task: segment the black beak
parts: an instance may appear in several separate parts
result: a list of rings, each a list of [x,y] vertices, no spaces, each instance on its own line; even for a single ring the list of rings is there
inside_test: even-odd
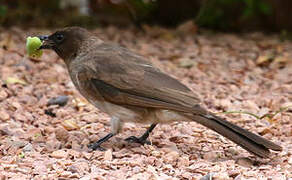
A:
[[[48,35],[41,35],[37,37],[42,41],[43,44],[40,46],[39,50],[40,49],[52,49],[53,45],[53,41],[50,40]]]

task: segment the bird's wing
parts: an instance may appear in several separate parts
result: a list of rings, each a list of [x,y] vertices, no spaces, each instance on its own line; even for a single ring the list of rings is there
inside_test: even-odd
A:
[[[98,93],[102,95],[105,100],[116,104],[145,107],[166,109],[170,109],[185,112],[204,111],[200,108],[195,108],[199,104],[199,100],[191,90],[177,80],[167,75],[154,67],[142,57],[133,53],[126,49],[118,46],[113,47],[105,45],[96,49],[94,55],[84,56],[83,64],[86,68],[87,79],[89,80],[91,84]]]

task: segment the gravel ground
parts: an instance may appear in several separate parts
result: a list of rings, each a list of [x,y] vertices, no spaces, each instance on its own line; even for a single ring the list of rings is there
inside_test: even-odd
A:
[[[126,124],[122,133],[103,144],[107,151],[103,152],[97,151],[89,152],[87,144],[100,138],[110,132],[109,117],[99,111],[80,96],[70,80],[64,63],[54,52],[46,51],[40,59],[30,59],[25,54],[25,36],[48,33],[48,30],[23,30],[16,28],[0,31],[0,71],[1,75],[0,106],[0,179],[125,179],[264,179],[292,179],[292,123],[291,119],[292,93],[292,43],[288,41],[280,41],[276,35],[264,35],[260,33],[238,34],[216,34],[209,32],[196,33],[193,28],[180,28],[176,30],[169,30],[153,27],[145,27],[146,33],[131,29],[108,28],[92,30],[103,39],[117,42],[145,56],[164,71],[180,80],[195,91],[202,100],[202,105],[226,119],[261,135],[283,146],[283,152],[273,152],[269,159],[257,158],[216,133],[196,123],[176,123],[157,126],[150,137],[152,145],[141,145],[124,143],[123,139],[129,136],[142,134],[147,126],[138,124]],[[243,111],[253,114],[235,113],[221,113],[228,111]]]

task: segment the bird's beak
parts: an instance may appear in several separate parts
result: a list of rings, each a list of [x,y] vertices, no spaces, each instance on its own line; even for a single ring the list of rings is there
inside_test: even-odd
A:
[[[50,40],[48,35],[42,35],[37,37],[42,41],[42,44],[39,49],[52,49],[52,48],[54,44],[55,43],[51,40]]]

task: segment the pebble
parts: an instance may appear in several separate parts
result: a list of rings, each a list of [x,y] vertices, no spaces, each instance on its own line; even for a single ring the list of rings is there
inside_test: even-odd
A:
[[[109,150],[105,151],[104,156],[104,160],[111,161],[113,157],[112,154],[112,150],[111,149],[107,149]]]
[[[237,160],[236,163],[242,166],[249,168],[253,166],[253,161],[251,159],[247,158],[241,158]]]
[[[219,173],[215,173],[213,177],[214,180],[226,180],[233,179],[229,177],[227,173],[228,172],[217,172]]]
[[[67,96],[60,96],[52,98],[48,101],[47,106],[54,105],[65,106],[67,103],[69,99],[69,97]]]
[[[10,116],[6,111],[2,110],[0,112],[0,119],[4,121],[11,119],[10,118]]]
[[[210,151],[212,152],[208,152],[203,155],[203,159],[210,161],[215,161],[218,157],[218,156],[217,152],[216,152]]]
[[[1,90],[0,93],[0,101],[4,100],[8,97],[8,93],[4,90]]]
[[[180,157],[178,160],[178,162],[177,166],[180,167],[188,167],[190,163],[189,161],[189,157],[187,156],[182,156],[184,157]]]
[[[20,103],[16,102],[12,102],[11,104],[14,108],[19,109],[23,108],[22,107],[22,105]]]
[[[57,139],[60,141],[67,141],[69,136],[69,133],[68,132],[65,128],[61,127],[57,127],[59,128],[56,128],[55,132],[56,138]]]
[[[57,158],[67,158],[68,156],[68,152],[67,152],[63,150],[58,150],[51,153],[51,155],[52,157]]]
[[[88,160],[92,157],[92,153],[84,152],[82,152],[82,156],[86,159]]]
[[[92,178],[88,175],[86,176],[85,176],[79,179],[82,180],[90,180]]]
[[[164,160],[166,163],[170,163],[170,164],[174,163],[178,160],[179,156],[179,153],[176,151],[172,151],[168,153],[164,156]]]
[[[29,152],[34,151],[34,149],[31,143],[29,143],[25,145],[23,149],[24,152]]]
[[[235,178],[236,177],[240,174],[240,171],[238,170],[230,170],[229,172],[228,170],[228,175],[231,177]]]
[[[291,156],[288,160],[288,163],[292,165],[292,158]]]
[[[17,141],[12,141],[11,144],[12,147],[21,148],[25,146],[26,146],[27,142],[26,141],[16,140]]]
[[[201,178],[199,179],[202,180],[212,180],[214,175],[214,173],[209,173]]]

